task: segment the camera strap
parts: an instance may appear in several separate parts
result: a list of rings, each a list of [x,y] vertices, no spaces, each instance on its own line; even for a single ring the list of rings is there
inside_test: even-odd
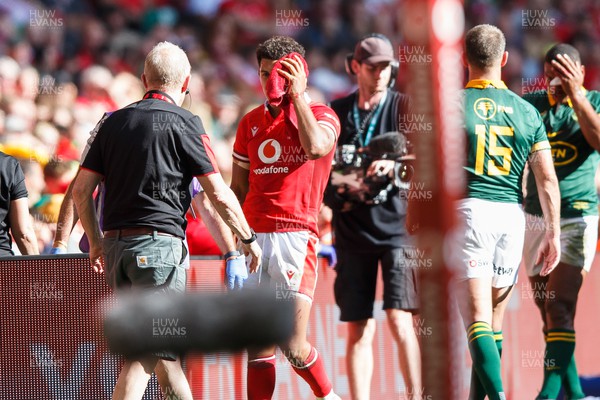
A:
[[[358,105],[358,93],[355,101],[353,107],[353,116],[355,125],[358,135],[359,142],[361,147],[364,147],[368,145],[371,139],[378,121],[379,115],[380,115],[387,97],[387,89],[383,95],[379,102],[376,106],[374,111],[371,116],[367,116],[369,119],[369,123],[366,134],[363,141],[363,130],[361,126],[360,121]]]

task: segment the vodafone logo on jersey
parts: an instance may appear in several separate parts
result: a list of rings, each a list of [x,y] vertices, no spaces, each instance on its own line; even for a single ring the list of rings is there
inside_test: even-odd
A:
[[[277,140],[273,139],[268,139],[261,143],[258,149],[258,156],[261,161],[266,164],[270,164],[274,163],[279,160],[282,152],[281,145]]]

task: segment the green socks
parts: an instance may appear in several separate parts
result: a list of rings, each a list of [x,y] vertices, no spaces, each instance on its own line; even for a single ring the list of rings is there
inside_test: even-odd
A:
[[[569,400],[573,400],[582,399],[586,397],[586,396],[582,389],[576,366],[575,356],[574,353],[566,370],[566,372],[562,379],[562,385],[565,391],[566,395]],[[544,340],[547,341],[547,334],[544,330]]]
[[[561,329],[553,329],[548,331],[546,339],[546,350],[544,360],[544,381],[540,392],[537,399],[556,399],[559,393],[563,378],[567,372],[567,369],[573,357],[575,345],[575,332],[571,330]]]
[[[577,370],[574,353],[575,343],[575,331],[556,329],[545,335],[546,345],[546,352],[544,360],[544,381],[542,389],[538,397],[540,399],[555,399],[558,395],[562,384],[569,400],[582,399],[586,396],[582,389]],[[499,357],[501,357],[503,337],[502,331],[492,333],[488,324],[481,322],[476,322],[469,327],[469,345],[473,361],[469,400],[484,400],[487,394],[480,378],[478,370],[490,371],[487,367],[482,365],[478,367],[475,352],[481,353],[484,358],[490,346],[481,342],[482,338],[488,338],[492,335]],[[500,368],[498,368],[498,374],[497,378],[498,386],[493,386],[493,390],[503,394],[501,381]],[[486,343],[490,339],[483,339]]]
[[[502,355],[502,348],[503,336],[502,331],[496,331],[498,332],[493,332],[495,342],[500,358]]]
[[[505,400],[505,396],[502,385],[500,356],[499,351],[501,348],[501,334],[499,334],[500,342],[499,348],[494,338],[494,335],[489,324],[482,322],[475,322],[469,326],[467,331],[469,347],[476,376],[480,378],[471,382],[477,381],[484,388],[483,397],[473,397],[477,394],[472,391],[469,399],[483,399],[486,393],[490,400]],[[472,387],[477,383],[472,383]]]
[[[563,377],[562,382],[563,387],[567,395],[568,399],[582,399],[586,397],[581,386],[581,383],[578,375],[574,353],[570,361],[565,374]]]
[[[472,368],[471,379],[471,386],[470,391],[469,400],[484,400],[486,396],[485,390],[478,377],[473,364]],[[502,343],[503,339],[502,330],[497,332],[493,332],[493,335],[498,353],[501,358],[502,352]]]

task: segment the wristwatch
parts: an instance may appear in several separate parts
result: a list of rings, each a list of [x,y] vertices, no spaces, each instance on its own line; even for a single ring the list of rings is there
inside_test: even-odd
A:
[[[248,239],[241,239],[240,237],[241,242],[245,244],[250,244],[257,240],[257,237],[255,232],[251,227],[251,237]]]

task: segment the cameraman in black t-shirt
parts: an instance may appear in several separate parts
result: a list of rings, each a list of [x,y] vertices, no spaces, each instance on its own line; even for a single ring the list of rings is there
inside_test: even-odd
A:
[[[224,221],[242,242],[244,252],[252,257],[249,267],[250,272],[255,272],[262,254],[251,229],[234,194],[224,182],[216,166],[216,162],[207,137],[199,118],[181,107],[189,83],[191,67],[186,55],[179,47],[167,42],[156,44],[146,57],[142,80],[147,91],[143,99],[104,117],[73,185],[73,197],[82,223],[90,243],[90,262],[96,272],[102,272],[106,263],[106,278],[111,288],[124,290],[175,293],[184,291],[186,280],[185,270],[181,263],[187,253],[183,244],[186,225],[185,214],[190,205],[191,197],[189,187],[193,177],[197,177],[206,195]],[[176,354],[165,351],[137,360],[126,360],[113,393],[113,399],[141,399],[153,369],[164,392],[179,399],[192,399],[192,394]],[[92,194],[100,181],[104,181],[103,216],[103,233],[99,227]]]
[[[376,325],[373,314],[378,265],[382,267],[384,290],[383,304],[393,336],[399,348],[399,361],[408,393],[416,400],[421,389],[420,351],[413,325],[413,315],[417,310],[416,272],[408,259],[413,252],[408,247],[408,236],[405,229],[406,202],[401,197],[393,175],[406,174],[405,166],[399,166],[394,159],[383,159],[388,155],[380,150],[385,141],[378,143],[378,151],[373,151],[375,142],[387,132],[398,131],[402,121],[409,111],[408,97],[391,89],[397,68],[392,45],[384,35],[372,34],[358,42],[348,62],[349,72],[357,77],[358,90],[346,97],[333,101],[330,106],[338,115],[342,125],[341,134],[337,144],[336,158],[329,185],[325,193],[325,202],[333,211],[332,224],[338,261],[336,266],[335,297],[341,311],[340,320],[348,322],[347,367],[352,398],[368,399],[373,368],[372,344]],[[397,134],[392,143],[406,147]],[[397,151],[391,146],[390,153]]]

